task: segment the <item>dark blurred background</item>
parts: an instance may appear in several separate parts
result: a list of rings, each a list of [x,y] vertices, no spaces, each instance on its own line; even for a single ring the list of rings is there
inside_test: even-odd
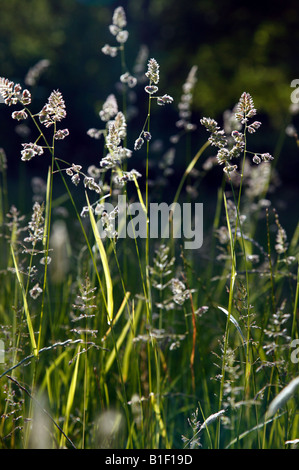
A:
[[[32,112],[39,112],[53,89],[59,89],[65,98],[67,109],[67,117],[61,127],[68,127],[71,135],[57,146],[59,156],[67,161],[81,164],[85,169],[92,164],[98,165],[103,145],[86,135],[90,127],[103,128],[98,113],[109,93],[118,93],[116,84],[121,72],[119,57],[111,58],[101,53],[101,46],[114,40],[108,29],[114,9],[121,4],[125,8],[128,24],[129,38],[125,46],[128,69],[132,72],[141,43],[147,45],[150,57],[156,58],[160,65],[160,91],[174,96],[174,103],[162,108],[156,105],[152,111],[153,142],[157,136],[160,140],[153,158],[159,160],[170,146],[169,137],[177,132],[175,124],[178,119],[178,105],[182,91],[182,86],[192,65],[198,65],[198,79],[194,95],[192,120],[198,127],[190,139],[190,155],[194,155],[208,135],[199,122],[202,116],[214,117],[221,124],[224,110],[233,108],[244,90],[252,95],[262,127],[251,139],[253,150],[273,153],[282,182],[282,190],[289,205],[295,204],[298,197],[298,164],[299,150],[295,138],[287,135],[285,129],[290,123],[299,129],[299,114],[290,112],[291,81],[299,77],[298,57],[299,35],[299,10],[297,1],[262,1],[258,4],[233,0],[129,0],[125,1],[99,0],[0,0],[0,75],[22,84],[29,69],[42,59],[50,60],[50,64],[32,89],[33,99]],[[0,103],[0,146],[6,150],[12,198],[16,198],[22,188],[31,198],[30,175],[44,175],[49,160],[42,156],[25,163],[20,161],[21,142],[35,140],[35,132],[27,137],[25,128],[9,118],[13,110]],[[142,127],[146,113],[146,99],[143,87],[138,86],[133,96],[136,113],[130,121],[128,146],[132,146]],[[173,176],[174,188],[185,166],[185,146],[179,143],[174,163],[175,172]],[[142,170],[142,153],[134,153],[130,166]],[[219,185],[220,173],[209,179],[209,190]],[[209,148],[202,160],[212,154]]]

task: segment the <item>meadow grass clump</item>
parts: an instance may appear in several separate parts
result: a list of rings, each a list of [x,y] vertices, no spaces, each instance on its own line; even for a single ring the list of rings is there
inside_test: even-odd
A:
[[[218,448],[285,448],[298,442],[298,293],[298,227],[292,235],[285,230],[269,196],[277,190],[278,174],[272,166],[273,158],[264,148],[259,152],[249,150],[256,131],[262,131],[252,96],[244,91],[234,109],[225,111],[223,128],[211,117],[202,117],[198,126],[192,119],[192,101],[198,65],[191,68],[184,83],[169,148],[160,158],[157,166],[159,178],[152,175],[155,134],[152,124],[157,112],[163,113],[165,105],[176,107],[175,100],[166,93],[158,95],[163,66],[150,56],[146,46],[141,47],[132,74],[126,63],[125,47],[129,37],[125,10],[119,6],[114,12],[109,29],[114,42],[103,46],[102,53],[120,62],[117,93],[109,89],[99,112],[99,128],[86,129],[87,134],[103,146],[99,164],[84,168],[84,162],[72,162],[67,155],[58,155],[60,140],[75,138],[62,124],[67,115],[67,105],[60,90],[53,90],[40,112],[34,112],[34,92],[6,78],[0,78],[0,92],[6,105],[12,107],[12,119],[30,121],[36,136],[31,142],[23,142],[20,151],[21,165],[30,165],[31,159],[48,159],[49,170],[42,180],[34,178],[31,214],[23,214],[10,203],[10,189],[7,184],[7,160],[4,150],[0,149],[0,220],[1,224],[0,307],[1,322],[0,337],[5,350],[4,362],[0,364],[0,448],[120,448],[125,449]],[[170,201],[179,205],[196,203],[200,184],[216,164],[224,169],[217,194],[211,231],[206,230],[203,247],[197,250],[186,249],[182,239],[176,239],[171,229],[169,237],[150,238],[150,202]],[[129,93],[141,86],[147,112],[137,132],[131,129]],[[171,184],[177,158],[181,158],[179,145],[186,138],[186,166],[175,189]],[[207,130],[210,135],[194,155],[190,154],[190,132],[205,136]],[[48,62],[43,62],[28,72],[25,82],[29,89]],[[144,162],[144,174],[134,168],[136,153]],[[169,210],[167,222],[172,229],[176,222],[174,210]],[[56,197],[57,178],[62,182],[63,193]],[[127,220],[121,219],[123,204],[127,211]],[[71,216],[65,221],[65,200]],[[122,224],[127,224],[127,238]]]

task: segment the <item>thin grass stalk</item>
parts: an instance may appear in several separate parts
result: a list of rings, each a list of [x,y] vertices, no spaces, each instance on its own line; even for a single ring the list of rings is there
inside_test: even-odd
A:
[[[7,371],[3,372],[0,376],[0,381],[7,373],[12,372],[12,375],[14,375],[14,370],[17,366],[18,347],[20,339],[20,334],[17,334],[17,318],[16,313],[13,316],[13,325],[12,329],[13,335],[13,352],[14,350],[12,361],[13,367]],[[4,430],[5,422],[5,416],[9,407],[8,400],[5,403],[4,411],[1,418],[0,431],[0,436],[2,439]],[[16,281],[14,284],[14,295],[11,297],[14,301],[14,305],[18,304],[19,291],[19,287]],[[9,382],[9,392],[11,392],[12,386],[11,382]]]
[[[205,150],[210,144],[211,143],[207,140],[198,151],[192,160],[187,167],[182,177],[177,190],[174,198],[173,203],[176,203],[178,200],[184,184],[186,179],[196,164],[198,160]]]
[[[84,449],[85,447],[85,443],[86,425],[87,417],[88,395],[88,360],[87,351],[85,352],[84,363],[84,373],[83,394],[83,407],[82,438],[82,444],[81,448]],[[87,317],[85,320],[85,330],[86,328],[85,337],[85,343],[86,345],[88,341],[87,334]]]
[[[210,289],[211,281],[213,272],[215,257],[215,251],[216,245],[215,232],[218,228],[220,223],[221,209],[223,199],[223,195],[225,183],[225,179],[224,174],[222,180],[221,188],[218,189],[217,198],[216,208],[213,223],[213,228],[212,239],[211,252],[210,261],[208,265],[207,272],[207,291],[211,290]]]
[[[227,223],[230,241],[231,261],[231,266],[230,287],[229,289],[228,312],[225,333],[224,340],[223,357],[222,361],[221,380],[219,396],[219,410],[221,409],[222,405],[224,387],[225,371],[225,363],[227,354],[228,342],[230,319],[232,310],[233,296],[234,286],[236,274],[236,264],[235,245],[233,239],[229,218],[228,213],[226,197],[224,192],[224,201]],[[216,443],[218,449],[220,446],[220,421],[218,421],[217,431],[216,436]]]
[[[8,212],[8,194],[7,177],[6,164],[5,159],[6,159],[4,151],[0,147],[0,171],[1,175],[0,184],[0,226],[3,226],[5,219],[5,217]]]
[[[247,345],[245,350],[246,356],[245,370],[244,393],[244,400],[248,399],[249,393],[249,383],[251,372],[250,345],[250,331],[251,333],[250,324],[250,299],[249,278],[247,266],[247,259],[246,250],[243,232],[242,226],[240,218],[240,197],[241,187],[240,187],[238,203],[237,210],[237,215],[236,226],[235,231],[234,244],[236,243],[237,223],[239,223],[239,225],[241,236],[241,244],[243,253],[244,261],[246,282],[247,302],[247,338],[246,343]],[[241,182],[244,174],[245,159],[246,153],[246,138],[245,141],[245,145],[243,163],[242,171],[241,176]],[[240,409],[240,415],[238,423],[238,429],[240,428],[242,420],[243,410],[243,406]],[[234,200],[236,205],[235,192],[231,181],[231,187]],[[246,137],[245,130],[244,132],[244,138]],[[256,413],[257,418],[257,409],[255,405]],[[249,416],[246,417],[249,419]],[[257,422],[258,425],[258,419]],[[239,436],[239,430],[238,431]]]
[[[15,256],[12,244],[11,247],[11,253],[13,260],[15,268],[17,279],[22,293],[24,310],[26,318],[27,325],[30,338],[31,346],[34,356],[36,357],[38,356],[38,352],[37,345],[35,339],[34,331],[28,304],[25,291],[23,284],[18,267]]]
[[[186,180],[192,170],[196,164],[198,160],[203,153],[210,144],[210,142],[206,141],[201,147],[195,155],[192,160],[188,165],[181,179],[173,200],[172,204],[176,204],[178,201],[182,190]],[[169,220],[171,228],[170,232],[171,236],[170,247],[173,255],[175,250],[174,245],[174,240],[172,227],[173,225],[173,212],[171,211],[169,216]],[[162,239],[162,243],[164,243],[164,239]]]
[[[60,440],[60,448],[63,448],[65,445],[65,437],[68,433],[69,421],[71,410],[74,400],[76,387],[78,378],[78,374],[80,355],[80,351],[81,347],[79,345],[77,352],[75,365],[71,382],[68,395],[67,400],[65,411],[65,419],[63,429],[64,432]]]
[[[112,324],[111,332],[111,336],[113,341],[113,345],[115,353],[116,360],[121,384],[123,396],[123,402],[122,404],[125,412],[128,430],[129,436],[128,441],[130,448],[132,445],[132,440],[130,432],[130,417],[129,413],[128,404],[127,394],[123,378],[122,370],[119,355],[118,348],[113,329],[113,325]]]
[[[237,212],[237,217],[234,238],[234,246],[235,246],[237,234],[238,226],[239,225],[241,236],[243,256],[244,256],[244,261],[246,281],[247,299],[247,345],[246,362],[245,385],[245,390],[246,390],[251,368],[250,360],[249,353],[250,355],[250,350],[249,346],[250,342],[250,300],[249,279],[247,265],[247,260],[245,244],[244,238],[240,216],[240,209],[242,188],[244,176],[245,162],[246,155],[247,149],[247,143],[246,134],[247,126],[245,123],[244,132],[244,150],[242,167],[240,184],[238,197]],[[233,186],[231,181],[231,186],[234,199],[235,201],[235,194]]]
[[[147,139],[146,154],[146,201],[145,203],[147,220],[146,247],[145,255],[146,271],[147,295],[149,303],[149,316],[148,321],[151,321],[152,308],[151,301],[151,291],[150,287],[149,268],[149,225],[148,221],[149,207],[149,193],[148,195],[149,190],[148,186],[149,182],[149,142]],[[151,103],[151,96],[149,96],[148,106],[147,127],[147,131],[150,132],[150,125]]]
[[[113,318],[114,303],[113,294],[113,285],[109,265],[106,252],[99,233],[96,223],[89,201],[88,197],[86,192],[86,198],[88,206],[90,219],[92,228],[96,243],[98,247],[103,267],[106,284],[107,299],[105,303],[107,308],[107,323],[110,324]]]
[[[45,256],[45,264],[44,273],[43,288],[41,309],[39,326],[38,341],[38,349],[40,349],[42,329],[43,316],[44,312],[45,300],[45,296],[47,285],[47,272],[49,248],[50,233],[51,221],[52,205],[53,179],[54,155],[54,147],[53,149],[51,168],[49,168],[47,187],[46,213],[45,220],[45,226],[43,242],[46,251]],[[54,145],[54,138],[53,143]]]
[[[7,375],[7,378],[12,382],[16,384],[20,389],[26,393],[29,397],[47,416],[57,428],[64,438],[68,441],[72,448],[76,448],[74,444],[71,440],[64,432],[58,424],[53,418],[47,411],[36,399],[31,393],[14,378],[10,376]]]
[[[291,338],[296,339],[294,338],[298,339],[298,333],[297,322],[297,318],[296,318],[298,306],[299,290],[299,265],[298,263],[297,273],[297,277],[296,290],[294,303],[293,312],[292,325],[291,334]]]

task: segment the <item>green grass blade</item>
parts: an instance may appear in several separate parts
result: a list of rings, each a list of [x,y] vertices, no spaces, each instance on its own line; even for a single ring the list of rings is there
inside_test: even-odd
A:
[[[292,398],[299,387],[299,376],[295,377],[297,378],[292,379],[292,381],[285,387],[280,392],[272,401],[270,404],[268,409],[266,413],[266,418],[270,418],[275,415],[276,412],[282,407],[286,404],[286,402]]]
[[[206,141],[204,145],[201,147],[192,160],[189,164],[184,173],[181,180],[174,198],[174,203],[178,201],[179,197],[185,181],[188,176],[202,154],[205,150],[210,144],[210,142]]]
[[[147,216],[147,209],[142,196],[138,182],[136,177],[134,174],[134,181],[138,196],[139,200],[143,210]]]
[[[241,329],[238,322],[237,321],[233,316],[231,313],[229,316],[229,312],[224,308],[220,306],[218,306],[218,310],[219,309],[225,313],[229,319],[229,320],[236,328],[242,339],[243,345],[246,352],[246,341]]]
[[[13,246],[11,243],[11,252],[14,265],[16,273],[17,279],[19,283],[23,298],[23,303],[26,319],[28,329],[32,348],[34,356],[38,357],[38,351],[35,339],[33,327],[30,315],[29,308],[25,291],[21,278],[20,274],[16,260],[13,248]]]
[[[133,319],[129,318],[126,323],[119,336],[116,343],[116,348],[113,349],[110,354],[105,364],[105,373],[107,373],[111,367],[113,363],[116,358],[117,351],[119,350],[122,344],[127,336],[127,334],[132,324],[132,320]],[[134,326],[137,322],[139,317],[140,312],[139,312],[135,314],[134,321]]]
[[[104,342],[111,331],[113,325],[114,327],[120,317],[130,296],[130,292],[126,292],[126,293],[123,300],[121,305],[117,313],[113,319],[113,321],[112,323],[106,332],[102,340]]]
[[[108,261],[105,249],[101,239],[97,225],[93,214],[87,194],[86,193],[86,198],[89,211],[89,215],[93,232],[100,255],[103,267],[106,282],[107,298],[107,323],[110,324],[113,318],[114,301],[113,298],[113,285]]]
[[[75,393],[78,375],[78,371],[80,355],[80,345],[78,348],[76,362],[70,386],[67,401],[65,415],[65,420],[64,424],[63,429],[64,434],[67,435],[68,433],[68,424],[71,410],[74,400]],[[61,437],[60,444],[60,448],[64,447],[65,443],[65,438],[63,434]]]
[[[241,434],[236,438],[233,439],[225,448],[227,449],[234,445],[235,443],[239,442],[251,433],[256,431],[260,429],[269,424],[277,419],[279,419],[284,413],[281,414],[264,422],[260,423],[252,428],[246,431]]]

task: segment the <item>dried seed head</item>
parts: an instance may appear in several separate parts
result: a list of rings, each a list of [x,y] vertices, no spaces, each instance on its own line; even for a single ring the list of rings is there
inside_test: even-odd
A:
[[[20,98],[20,102],[25,106],[30,104],[31,102],[31,92],[30,94],[29,90],[25,89],[22,93],[22,97]]]
[[[39,121],[47,127],[49,127],[56,122],[61,120],[66,117],[65,104],[64,100],[61,93],[58,90],[54,90],[49,97],[47,103],[39,113]]]
[[[14,82],[11,81],[3,77],[0,77],[0,93],[4,100],[5,100],[5,104],[9,105],[13,104],[17,104],[15,103],[13,103],[14,93]]]
[[[113,25],[118,27],[119,28],[124,28],[127,24],[125,12],[123,7],[121,6],[120,6],[115,9],[113,14],[112,21]]]
[[[85,188],[87,188],[94,191],[99,194],[101,193],[101,188],[95,181],[93,177],[88,177],[86,176],[83,181]]]
[[[148,62],[148,70],[145,75],[149,78],[151,82],[155,83],[157,85],[159,81],[159,65],[155,59],[153,58],[151,58]]]
[[[101,119],[106,122],[113,118],[117,113],[118,111],[118,107],[115,95],[114,94],[110,94],[107,98],[103,105],[102,109],[99,114]]]
[[[129,34],[127,30],[123,30],[119,32],[116,37],[117,42],[120,42],[118,43],[123,44],[127,41]]]
[[[27,119],[28,115],[25,110],[26,109],[23,109],[19,111],[14,111],[12,114],[12,118],[18,120],[23,120]]]
[[[230,173],[231,173],[237,170],[237,165],[231,165],[227,163],[226,162],[226,166],[223,169],[224,172],[229,174]]]
[[[276,239],[275,249],[278,254],[282,254],[286,252],[288,248],[287,236],[285,230],[281,225],[278,218],[278,216],[276,213],[275,219],[278,230],[277,232]]]
[[[52,260],[51,257],[47,256],[45,257],[44,257],[40,260],[40,264],[44,265],[48,265],[50,264]]]
[[[108,149],[113,152],[118,145],[120,145],[121,141],[118,131],[115,125],[114,121],[110,123],[108,129],[108,134],[106,140],[106,144]]]
[[[34,299],[35,299],[43,292],[41,288],[40,289],[38,282],[29,292],[31,297]]]
[[[235,116],[237,120],[244,124],[248,121],[248,119],[256,115],[256,110],[254,106],[253,100],[250,94],[245,92],[243,92],[238,103],[236,107],[236,111]]]
[[[137,139],[136,140],[134,146],[134,150],[140,150],[140,149],[144,143],[144,139],[140,137]]]
[[[214,132],[219,129],[217,121],[213,120],[215,119],[203,117],[200,121],[202,125],[204,125],[205,126],[207,131],[212,132],[210,133]]]
[[[154,85],[148,85],[150,86],[146,86],[145,89],[146,92],[151,95],[151,94],[155,94],[158,90],[158,87]]]
[[[191,113],[191,108],[193,97],[193,92],[197,79],[196,75],[198,67],[197,66],[193,66],[190,71],[184,84],[183,85],[183,93],[181,97],[180,102],[178,106],[179,110],[179,115],[180,119],[177,121],[176,126],[180,128],[184,128],[187,132],[196,129],[196,125],[190,123]]]
[[[152,137],[150,133],[150,132],[145,131],[144,133],[143,131],[143,136],[146,141],[150,141]]]
[[[123,140],[126,136],[126,128],[127,126],[125,117],[123,113],[122,112],[118,112],[115,118],[114,122],[115,128],[118,133],[119,138]]]
[[[44,232],[44,219],[43,215],[44,211],[44,207],[43,203],[41,206],[38,202],[35,202],[33,206],[33,211],[30,222],[28,224],[28,228],[29,236],[24,239],[25,242],[33,243],[31,244],[34,245],[39,241],[42,241]]]
[[[131,88],[135,87],[137,83],[137,79],[131,75],[127,72],[126,73],[121,75],[120,78],[121,83],[125,83]]]
[[[61,129],[63,130],[58,130],[54,135],[54,139],[57,140],[62,140],[69,135],[69,130],[67,129]]]
[[[253,162],[256,164],[260,164],[261,163],[261,159],[256,153],[253,158]]]
[[[27,89],[22,92],[22,88],[20,84],[16,84],[13,82],[3,77],[0,77],[0,95],[3,97],[5,104],[9,106],[17,104],[19,102],[25,106],[31,103],[31,94]]]
[[[76,185],[76,186],[78,185],[80,181],[80,177],[78,173],[77,173],[73,175],[71,179],[72,183]]]
[[[122,186],[123,186],[129,181],[134,181],[136,177],[137,178],[138,178],[142,176],[137,170],[133,169],[132,170],[128,172],[124,171],[121,176],[117,175],[114,178],[114,182],[119,185]]]
[[[43,154],[43,148],[40,146],[36,144],[32,143],[24,143],[26,144],[22,144],[23,148],[23,149],[21,152],[22,157],[21,158],[22,161],[26,161],[30,160],[37,155],[39,155]]]
[[[31,86],[35,85],[37,81],[40,76],[50,65],[50,61],[46,59],[41,59],[43,60],[38,61],[34,66],[29,69],[26,76],[24,81],[26,85]]]
[[[173,294],[173,301],[179,305],[182,305],[189,296],[189,290],[186,290],[186,288],[183,282],[176,278],[172,278],[174,279],[171,279],[170,287]]]
[[[0,172],[4,172],[7,168],[7,159],[6,154],[3,148],[0,148]]]
[[[255,133],[257,129],[261,126],[261,122],[257,121],[254,121],[253,123],[249,125],[247,129],[248,129],[249,133]]]
[[[159,105],[164,106],[165,104],[169,104],[173,102],[173,98],[169,95],[165,94],[161,97],[158,97],[157,102]]]
[[[105,44],[102,48],[101,50],[104,54],[109,56],[112,57],[116,57],[116,56],[118,52],[118,47],[114,47],[107,44]]]
[[[196,76],[198,68],[197,66],[192,66],[192,68],[191,68],[187,78],[186,81],[183,86],[183,90],[184,94],[190,93],[193,89],[197,81],[197,77]]]
[[[271,157],[271,154],[267,153],[262,154],[260,155],[262,160],[264,161],[262,162],[269,162],[274,159],[272,155]]]

